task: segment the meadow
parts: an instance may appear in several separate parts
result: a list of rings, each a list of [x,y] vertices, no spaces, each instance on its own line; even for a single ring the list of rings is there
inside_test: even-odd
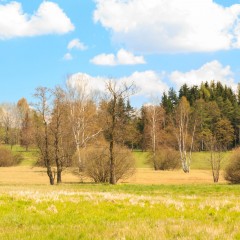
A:
[[[30,185],[26,186],[20,185],[0,186],[0,239],[7,239],[240,239],[240,195],[238,186],[218,185],[160,185],[156,186],[150,185],[129,185],[121,184],[116,186],[88,184],[69,185],[56,186],[38,185]]]
[[[135,175],[114,186],[110,185],[89,183],[88,179],[81,179],[69,170],[64,172],[63,177],[64,184],[50,186],[44,169],[33,166],[36,159],[36,154],[34,150],[25,155],[23,148],[15,147],[15,152],[23,151],[24,159],[19,166],[7,168],[0,168],[0,239],[151,239],[240,239],[240,195],[239,186],[227,184],[221,175],[220,183],[213,185],[208,157],[208,153],[197,153],[192,164],[191,174],[184,174],[181,170],[173,171],[154,171],[145,164],[146,153],[135,152],[137,169]],[[228,161],[230,153],[226,153],[224,164]]]

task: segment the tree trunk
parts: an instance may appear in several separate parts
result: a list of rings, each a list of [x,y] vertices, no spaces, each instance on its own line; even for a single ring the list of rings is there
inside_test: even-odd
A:
[[[83,170],[83,163],[81,157],[81,153],[79,144],[78,143],[76,147],[77,147],[78,160],[79,168],[79,172],[82,172]]]
[[[61,172],[62,174],[62,169],[59,167],[57,170],[57,182],[58,184],[62,183],[62,177]]]
[[[116,183],[115,168],[115,162],[113,150],[114,146],[113,141],[110,141],[110,147],[109,145],[110,155],[110,184],[111,184],[115,185]]]
[[[47,167],[47,174],[49,178],[50,182],[50,185],[54,185],[54,181],[55,177],[51,169],[51,167]]]

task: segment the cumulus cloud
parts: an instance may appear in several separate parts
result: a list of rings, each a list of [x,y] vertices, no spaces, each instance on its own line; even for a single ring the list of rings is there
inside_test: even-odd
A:
[[[113,54],[101,54],[96,56],[92,59],[89,61],[92,63],[98,65],[117,66],[115,65],[131,65],[140,64],[144,64],[146,63],[143,56],[135,56],[130,52],[123,49],[121,49],[118,51],[116,56]]]
[[[216,61],[209,62],[205,64],[198,69],[191,70],[187,72],[174,71],[169,73],[158,73],[150,70],[141,72],[137,71],[132,74],[128,76],[115,79],[119,83],[123,83],[131,84],[132,82],[136,85],[137,91],[136,95],[141,96],[147,97],[147,98],[161,95],[164,91],[168,91],[169,87],[166,82],[172,82],[175,89],[179,89],[185,83],[191,86],[195,85],[199,85],[203,82],[209,81],[219,81],[228,86],[232,87],[233,91],[237,89],[237,85],[234,81],[234,75],[231,70],[230,66],[223,66],[220,62]],[[76,73],[71,76],[71,81],[75,81],[81,79],[85,79],[90,87],[95,91],[99,90],[102,93],[105,89],[105,84],[108,79],[104,77],[98,76],[96,77],[88,75],[84,73]]]
[[[117,65],[116,60],[114,54],[101,54],[94,57],[94,58],[90,60],[90,62],[96,65],[102,65],[113,66]]]
[[[70,41],[67,47],[69,49],[67,50],[75,49],[82,50],[82,51],[87,49],[87,46],[84,44],[78,39],[74,39]]]
[[[157,53],[172,52],[170,53],[189,52],[206,52],[222,50],[227,50],[233,48],[240,48],[240,4],[235,4],[229,7],[224,7],[216,3],[212,0],[193,1],[189,0],[126,0],[122,1],[116,0],[95,0],[97,4],[94,14],[94,21],[100,23],[106,28],[112,31],[113,42],[124,44],[129,49],[140,52]]]
[[[129,76],[116,79],[116,80],[118,84],[122,83],[126,83],[129,84],[134,83],[137,89],[136,95],[142,95],[140,96],[150,97],[156,95],[160,95],[165,91],[169,88],[168,87],[161,79],[160,75],[153,71],[147,71],[143,72],[135,72],[131,75]],[[104,92],[105,88],[106,82],[108,79],[103,77],[97,76],[99,77],[94,77],[84,73],[76,73],[71,76],[69,80],[71,83],[75,84],[79,81],[84,81],[88,83],[88,87],[92,89],[93,91],[97,91]]]
[[[73,59],[72,55],[70,53],[66,53],[63,58],[64,60],[69,61]]]
[[[49,1],[44,1],[39,7],[37,11],[33,15],[29,15],[23,12],[21,3],[17,2],[12,2],[5,5],[0,5],[0,39],[8,39],[16,37],[21,37],[42,35],[49,34],[64,34],[70,31],[74,30],[74,26],[71,21],[57,4]]]
[[[139,72],[135,72],[131,75],[130,76],[121,78],[120,81],[129,83],[134,82],[137,88],[137,95],[142,95],[146,97],[151,97],[157,95],[161,95],[164,91],[168,90],[168,87],[166,83],[164,83],[162,79],[160,74],[158,74],[154,71],[148,70],[150,71]]]
[[[216,61],[209,62],[205,64],[198,69],[192,70],[188,72],[184,72],[176,71],[172,72],[169,76],[170,81],[171,81],[179,88],[185,83],[190,86],[196,85],[200,85],[203,82],[208,81],[208,82],[213,80],[215,81],[219,81],[228,86],[230,86],[234,89],[238,88],[236,83],[234,83],[233,73],[231,70],[230,66],[224,66],[219,62],[215,60]]]

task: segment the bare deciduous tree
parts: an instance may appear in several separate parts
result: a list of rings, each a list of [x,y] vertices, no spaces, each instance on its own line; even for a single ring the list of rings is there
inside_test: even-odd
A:
[[[129,96],[133,94],[134,90],[134,85],[132,84],[129,85],[125,84],[117,85],[116,81],[110,80],[106,83],[106,87],[108,94],[108,100],[105,105],[104,109],[106,118],[104,131],[108,142],[109,142],[109,152],[110,174],[110,178],[109,180],[110,184],[116,184],[116,166],[115,145],[119,142],[125,142],[119,139],[125,134],[123,121],[122,114],[122,108],[119,104],[120,101],[124,101],[129,98]],[[121,135],[120,133],[121,130]]]
[[[67,107],[64,101],[65,95],[63,89],[59,87],[54,87],[56,88],[52,91],[54,98],[54,107],[52,113],[50,126],[52,137],[53,135],[53,154],[57,169],[57,183],[61,183],[62,181],[62,175],[63,167],[69,165],[67,164],[68,159],[65,159],[70,156],[67,153],[71,152],[71,147],[67,150],[68,149],[63,146],[67,144],[68,146],[69,147],[68,141],[69,141],[67,134],[65,130],[68,130],[68,125],[65,120],[66,116],[66,107]]]
[[[178,147],[180,155],[181,162],[182,164],[182,168],[185,173],[189,173],[190,172],[190,168],[192,156],[192,153],[194,137],[196,126],[196,121],[192,118],[190,123],[190,116],[191,112],[190,105],[186,98],[186,97],[183,96],[175,110],[174,114],[172,117],[172,121],[174,129],[174,133],[176,137],[178,143]]]
[[[159,105],[150,105],[144,107],[145,122],[144,129],[144,133],[149,143],[149,147],[151,148],[152,154],[151,158],[153,163],[154,169],[157,170],[156,156],[156,152],[160,143],[161,134],[162,130],[162,126],[164,121],[164,109]]]
[[[19,112],[16,105],[14,104],[8,103],[4,103],[6,104],[2,104],[0,108],[1,108],[0,121],[2,125],[4,128],[5,133],[4,136],[4,142],[11,145],[11,149],[17,142],[18,144],[19,137],[19,133],[21,122],[21,120],[19,116]]]
[[[34,105],[38,115],[40,121],[38,122],[37,123],[37,128],[36,132],[37,144],[40,151],[41,156],[45,166],[47,169],[47,174],[49,178],[51,186],[52,185],[54,185],[55,175],[55,174],[52,170],[51,164],[50,143],[50,137],[49,122],[51,115],[51,110],[49,105],[50,97],[50,90],[45,87],[38,87],[35,92],[34,97],[39,101]]]
[[[81,170],[84,164],[83,158],[81,150],[82,150],[86,147],[87,143],[95,137],[102,131],[101,127],[96,126],[96,121],[97,115],[96,106],[94,102],[93,96],[93,92],[89,86],[87,80],[83,78],[79,78],[74,81],[70,78],[67,83],[66,96],[66,101],[69,109],[69,113],[68,115],[71,126],[77,151],[79,168]]]
[[[25,98],[22,98],[18,101],[17,106],[21,123],[20,132],[20,144],[26,148],[26,151],[28,151],[29,146],[34,143],[34,140],[32,116],[33,115],[31,110]]]

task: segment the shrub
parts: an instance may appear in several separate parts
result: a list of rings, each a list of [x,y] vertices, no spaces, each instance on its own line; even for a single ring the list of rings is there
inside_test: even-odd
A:
[[[83,172],[87,177],[89,177],[95,181],[93,182],[98,182],[105,183],[109,182],[110,178],[110,170],[109,155],[109,151],[108,147],[100,147],[96,148],[92,148],[87,150],[85,156],[85,160]],[[115,156],[115,167],[116,181],[119,181],[121,179],[125,179],[132,175],[134,173],[135,169],[135,162],[133,157],[131,151],[125,148],[121,147],[116,147],[114,152]]]
[[[240,182],[240,148],[236,148],[238,149],[234,150],[230,160],[231,160],[227,167],[226,166],[225,172],[225,176],[224,176],[226,180],[234,184],[239,184]]]
[[[169,148],[163,149],[156,151],[155,157],[152,152],[151,154],[150,154],[148,159],[147,162],[149,164],[156,170],[172,170],[181,168],[181,163],[179,157],[179,153],[176,151],[172,149]]]
[[[11,151],[12,150],[7,149],[3,147],[0,147],[0,167],[7,167],[17,165],[22,159],[21,155],[19,154],[14,155]]]

